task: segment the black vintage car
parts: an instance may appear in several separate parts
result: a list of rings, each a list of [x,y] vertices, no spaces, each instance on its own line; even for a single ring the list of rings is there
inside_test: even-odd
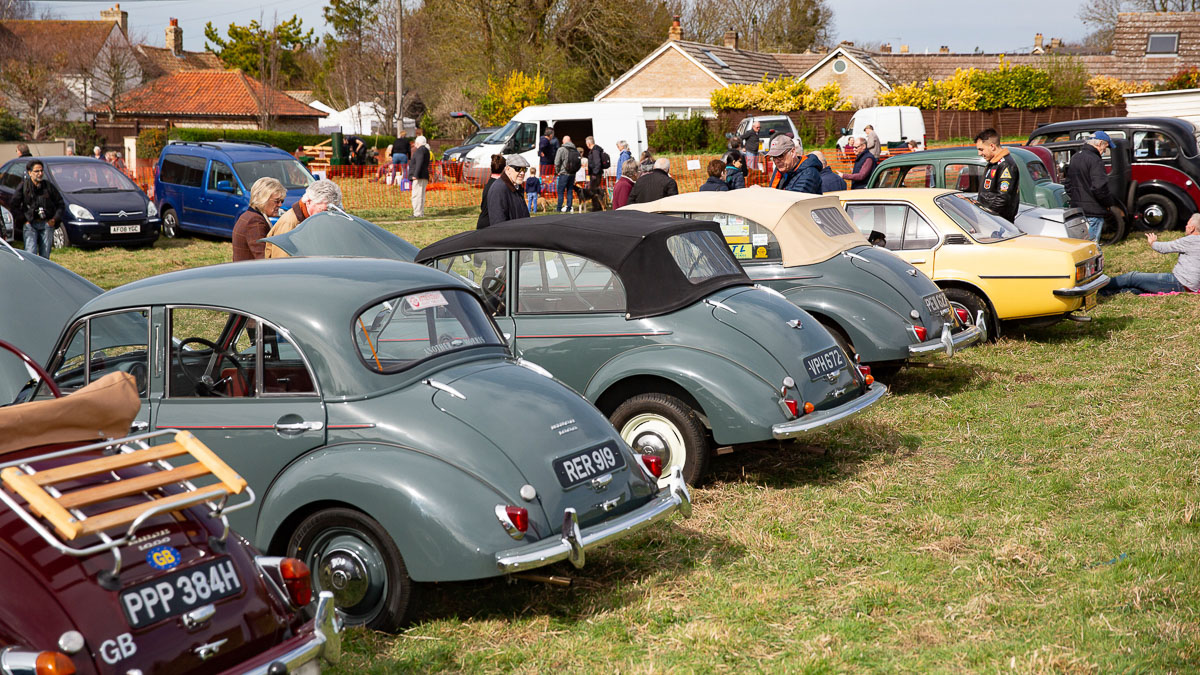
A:
[[[1132,149],[1133,161],[1131,180],[1136,181],[1135,196],[1135,213],[1139,227],[1156,230],[1178,228],[1191,214],[1200,210],[1200,130],[1189,121],[1166,117],[1131,117],[1076,120],[1043,125],[1034,130],[1029,137],[1029,145],[1047,145],[1060,142],[1085,140],[1101,129],[1112,138],[1126,141]]]
[[[13,197],[25,176],[27,163],[34,158],[44,163],[46,177],[60,192],[66,208],[66,221],[54,229],[54,248],[68,245],[93,246],[116,244],[131,246],[150,245],[158,238],[161,224],[157,209],[142,190],[126,175],[108,163],[96,159],[76,156],[48,156],[33,158],[25,157],[11,160],[0,167],[0,216],[5,225],[11,222],[13,231],[4,233],[8,239],[22,238],[24,215],[11,211]]]

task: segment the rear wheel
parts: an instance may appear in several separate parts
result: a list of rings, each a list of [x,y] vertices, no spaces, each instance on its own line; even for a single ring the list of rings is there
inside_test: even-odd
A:
[[[1135,207],[1139,216],[1138,222],[1140,229],[1154,231],[1169,230],[1176,226],[1179,210],[1174,200],[1162,194],[1156,193],[1146,193],[1138,197]]]
[[[710,447],[704,426],[695,410],[676,397],[658,393],[636,395],[623,403],[611,414],[611,422],[635,453],[653,455],[662,458],[663,471],[659,484],[665,486],[667,477],[677,468],[681,469],[683,477],[688,484],[697,485],[704,478],[710,455]]]
[[[945,293],[952,309],[964,309],[971,318],[970,323],[975,324],[982,312],[984,327],[987,334],[987,340],[993,342],[998,338],[998,334],[996,318],[992,315],[986,301],[975,292],[958,288],[946,288]]]
[[[403,626],[414,604],[414,594],[417,586],[410,578],[400,553],[390,536],[377,521],[355,510],[344,508],[332,508],[315,513],[304,520],[290,538],[286,554],[304,561],[312,572],[314,592],[329,590],[334,594],[335,605],[342,613],[348,625],[363,625],[371,629],[392,632]]]
[[[162,220],[161,231],[162,235],[168,238],[173,238],[177,237],[181,234],[178,217],[176,212],[173,208],[167,207],[162,210]]]
[[[1111,213],[1105,217],[1105,222],[1102,229],[1099,243],[1102,245],[1110,245],[1119,242],[1125,238],[1126,234],[1126,219]]]

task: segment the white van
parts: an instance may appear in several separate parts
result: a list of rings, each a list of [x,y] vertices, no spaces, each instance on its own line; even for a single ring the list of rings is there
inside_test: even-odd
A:
[[[918,108],[910,106],[885,106],[860,109],[852,116],[849,127],[842,129],[842,134],[837,143],[838,149],[848,148],[851,137],[865,137],[864,127],[871,124],[885,149],[889,143],[895,147],[910,140],[918,140],[920,149],[925,149],[925,138],[926,134],[923,116]]]
[[[522,154],[532,167],[539,165],[538,148],[540,139],[548,126],[553,127],[558,140],[569,135],[575,147],[584,148],[586,136],[593,136],[596,142],[609,156],[612,164],[605,174],[616,175],[619,152],[615,143],[620,140],[626,141],[635,160],[648,147],[645,119],[642,105],[637,103],[585,102],[530,106],[521,110],[504,126],[467,154],[463,170],[464,180],[478,185],[487,180],[490,173],[490,159],[493,154]]]

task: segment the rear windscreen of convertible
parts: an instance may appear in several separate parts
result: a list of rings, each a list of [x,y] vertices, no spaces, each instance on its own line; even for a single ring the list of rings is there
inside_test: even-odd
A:
[[[463,290],[442,289],[425,291],[394,297],[367,308],[356,318],[353,330],[359,354],[371,370],[387,373],[399,371],[423,360],[450,353],[483,346],[505,346],[475,296]]]

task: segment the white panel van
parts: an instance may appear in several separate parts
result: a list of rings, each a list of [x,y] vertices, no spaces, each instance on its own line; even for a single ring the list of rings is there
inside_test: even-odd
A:
[[[852,117],[849,127],[842,129],[842,134],[837,143],[839,149],[846,149],[851,138],[865,136],[864,128],[868,125],[872,125],[884,148],[890,143],[895,147],[910,140],[918,141],[920,149],[925,149],[925,139],[926,133],[923,116],[918,108],[910,106],[884,106],[859,109]]]

